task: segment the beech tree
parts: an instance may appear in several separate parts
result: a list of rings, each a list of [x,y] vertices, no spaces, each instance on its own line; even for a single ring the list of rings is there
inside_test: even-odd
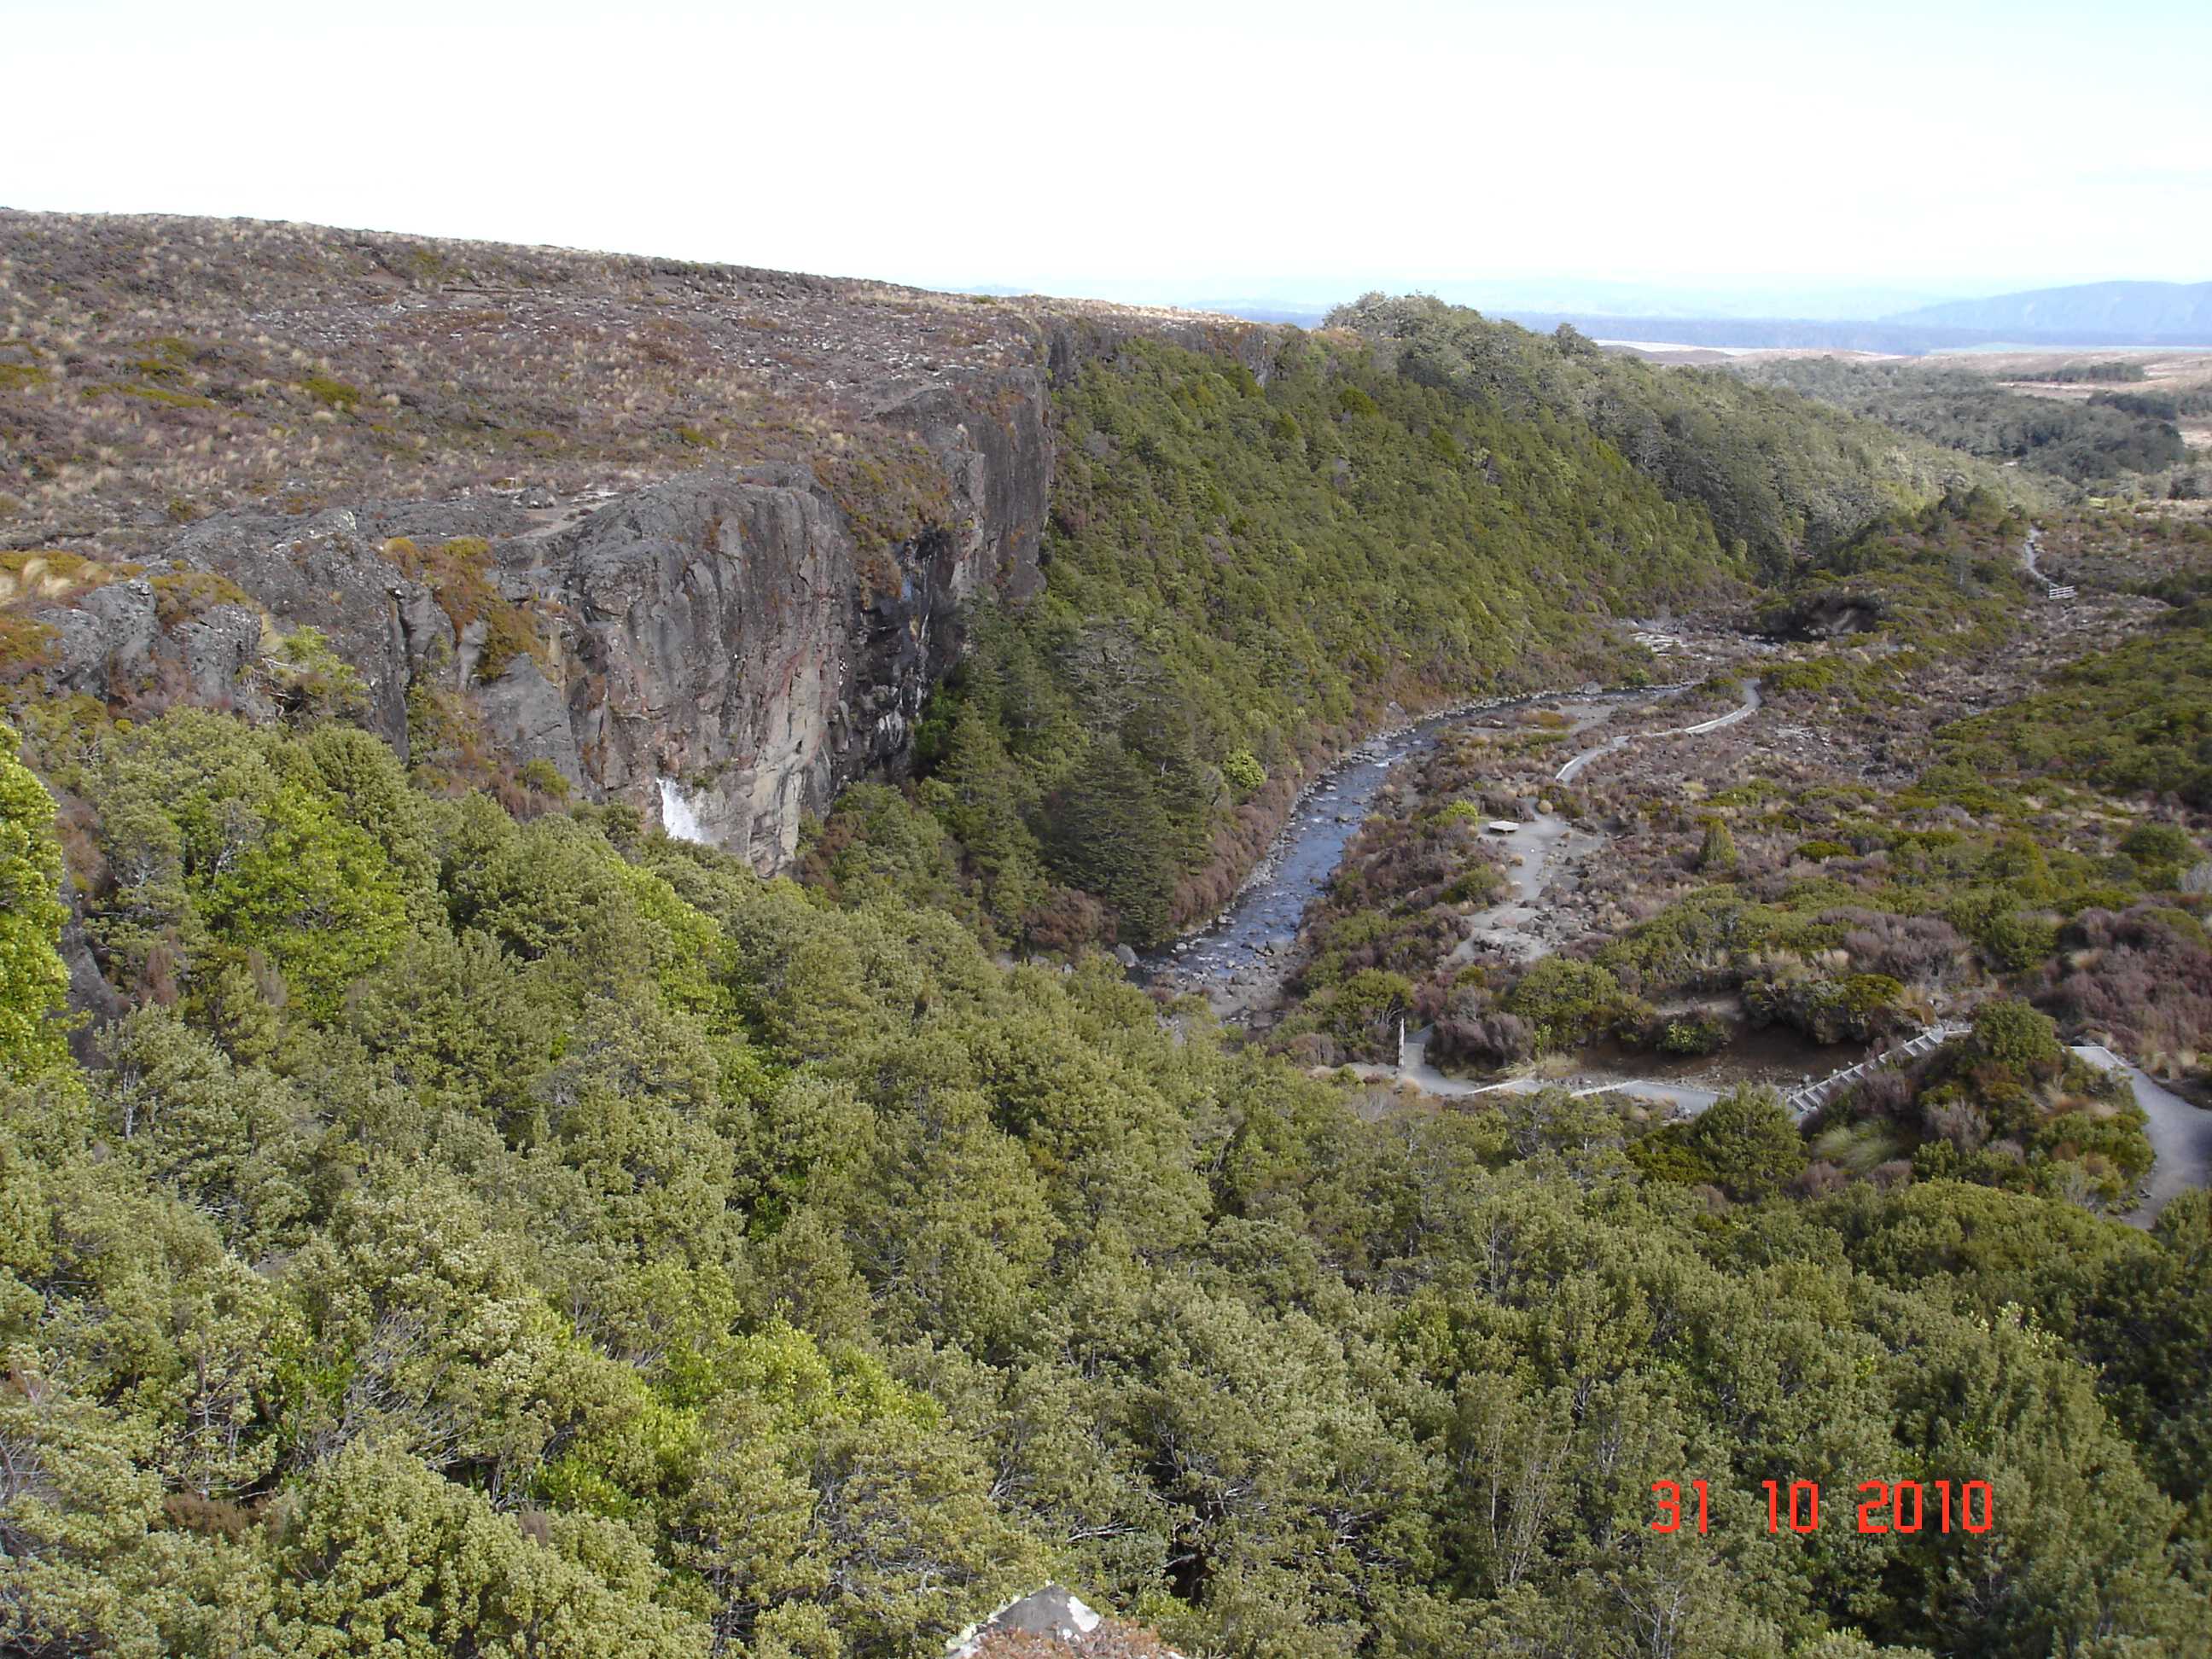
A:
[[[63,862],[54,833],[55,804],[33,774],[18,759],[19,738],[13,729],[0,722],[0,1076],[27,1077],[58,1066],[65,1053],[61,1019],[69,979],[56,947],[68,914],[59,894]]]

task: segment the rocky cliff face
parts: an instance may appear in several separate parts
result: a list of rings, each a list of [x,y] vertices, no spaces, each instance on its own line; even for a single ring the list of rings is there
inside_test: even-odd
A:
[[[585,799],[628,801],[653,822],[681,801],[694,831],[773,872],[793,856],[802,817],[822,812],[846,781],[902,769],[923,698],[958,658],[963,605],[987,595],[1019,602],[1038,587],[1037,544],[1052,477],[1045,387],[1040,373],[1018,370],[999,382],[983,409],[933,392],[883,413],[917,440],[942,482],[930,522],[903,540],[873,543],[805,466],[702,471],[605,499],[565,503],[520,491],[441,503],[362,503],[299,517],[259,512],[226,513],[191,526],[170,542],[167,567],[90,566],[77,575],[95,584],[18,609],[53,632],[42,672],[51,690],[125,706],[187,701],[266,718],[276,711],[267,660],[273,641],[311,627],[362,677],[367,723],[405,755],[412,698],[430,692],[479,724],[494,757],[511,768],[546,762]],[[486,617],[466,616],[448,580],[410,573],[407,548],[481,545],[490,600],[533,636],[488,677]],[[167,606],[173,591],[204,602]]]
[[[662,811],[661,779],[672,780],[706,836],[775,870],[793,854],[802,816],[822,811],[841,785],[865,774],[900,771],[925,695],[957,659],[962,606],[979,596],[1024,599],[1038,586],[1037,548],[1052,471],[1042,380],[1030,375],[989,416],[946,407],[914,411],[948,482],[951,509],[944,521],[890,547],[863,549],[852,526],[802,470],[687,477],[605,504],[574,528],[549,538],[513,574],[540,589],[567,626],[561,684],[553,684],[523,655],[481,695],[489,727],[518,759],[544,758],[591,793]]]
[[[0,349],[0,708],[25,683],[141,716],[183,701],[272,719],[332,664],[359,677],[353,716],[461,785],[561,774],[572,798],[624,801],[777,868],[791,857],[800,822],[854,777],[902,769],[922,699],[957,659],[963,605],[987,594],[1019,604],[1036,590],[1053,472],[1048,387],[1143,335],[1230,353],[1264,375],[1275,331],[1230,319],[1050,300],[1005,301],[756,270],[235,222],[0,213],[0,264],[15,272],[19,321]]]

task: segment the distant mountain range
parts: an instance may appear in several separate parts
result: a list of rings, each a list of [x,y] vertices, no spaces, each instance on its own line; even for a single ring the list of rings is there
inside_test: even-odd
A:
[[[1502,307],[1497,313],[1529,328],[1549,331],[1565,322],[1599,339],[1674,343],[1710,348],[1795,348],[1910,355],[1996,346],[2064,348],[2212,346],[2212,283],[2108,282],[1942,302],[1863,321],[1790,318],[1623,316],[1598,312],[1533,311]]]
[[[2126,334],[2150,337],[2152,343],[2212,343],[2212,283],[2184,283],[2117,281],[2007,294],[1986,299],[1947,301],[1891,314],[1882,320],[1902,325],[1987,331],[2009,334],[2065,335],[2071,339]]]
[[[1909,289],[1694,289],[1623,283],[1454,280],[1410,284],[1419,291],[1544,332],[1567,323],[1595,338],[1719,349],[1803,349],[1910,356],[1988,347],[2212,347],[2212,283],[2106,282],[1897,307],[1915,295]],[[1268,322],[1317,327],[1333,302],[1317,297],[1318,283],[1234,295],[1178,290],[1172,283],[1061,283],[1059,291],[1135,304],[1164,304]],[[1342,300],[1363,286],[1401,290],[1387,279],[1370,283],[1346,283]],[[1022,290],[1003,285],[958,290],[1010,296]]]
[[[1595,339],[1717,349],[1794,349],[1911,356],[2008,343],[2032,344],[2039,343],[1984,330],[1887,322],[1781,318],[1729,319],[1650,316],[1626,317],[1595,313],[1526,311],[1510,307],[1492,314],[1539,332],[1552,332],[1564,323]],[[2112,346],[2124,343],[2115,339],[2086,340],[2070,337],[2053,344]]]
[[[1973,286],[1723,281],[1634,281],[1502,276],[1485,278],[1382,271],[1330,276],[1273,276],[1230,282],[1164,277],[1047,277],[1028,286],[901,272],[923,287],[1006,297],[1035,293],[1224,313],[1262,320],[1316,324],[1334,307],[1371,291],[1420,293],[1504,317],[1524,311],[1588,315],[1759,319],[1782,317],[1841,321],[1882,318],[1914,307],[1977,295]]]

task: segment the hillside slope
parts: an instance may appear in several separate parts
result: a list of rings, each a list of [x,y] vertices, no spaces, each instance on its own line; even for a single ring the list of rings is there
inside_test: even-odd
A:
[[[1474,1110],[1406,1110],[1247,1045],[1094,954],[1018,963],[1005,950],[1171,926],[1335,744],[1418,700],[1653,667],[1617,620],[1630,605],[1747,601],[1769,574],[1807,569],[1864,593],[1845,526],[1888,502],[1953,496],[1992,529],[1996,577],[1941,533],[1874,596],[1972,650],[2017,537],[1971,462],[1718,377],[1662,375],[1416,301],[1316,335],[1102,308],[961,301],[805,278],[247,226],[9,220],[0,765],[0,1652],[260,1659],[373,1652],[387,1659],[921,1659],[1021,1592],[1058,1583],[1189,1653],[1254,1659],[1710,1653],[1768,1659],[2202,1656],[2212,1507],[2204,1195],[2136,1232],[2057,1199],[1942,1178],[1818,1187],[1778,1103],[1742,1094],[1683,1157],[1644,1115],[1554,1090]],[[2212,1019],[2197,915],[2179,908],[2115,947],[2091,990]],[[1950,858],[1984,921],[2000,879],[2037,903],[2034,847],[1975,848],[1938,820],[1869,860]],[[804,884],[760,874],[839,781],[918,755],[931,769],[909,791],[860,782],[795,843]],[[1770,811],[1857,814],[1864,792],[1781,788],[1733,805],[1750,860]],[[2142,730],[2189,784],[2199,714],[2188,687]],[[1802,707],[1917,667],[1902,651],[1800,678]],[[1761,1483],[1825,1484],[1824,1536],[1768,1520]],[[722,847],[655,833],[660,767]],[[1895,1480],[1899,1527],[1850,1531],[1860,1482]],[[1664,1521],[1694,1481],[1711,1527]],[[1970,741],[2033,747],[2049,717]]]
[[[868,891],[844,907],[598,812],[517,820],[489,798],[426,795],[373,738],[330,720],[297,735],[181,708],[137,726],[40,743],[64,813],[0,743],[0,1315],[5,1644],[25,1653],[533,1655],[542,1659],[915,1659],[1018,1592],[1054,1579],[1158,1628],[1180,1651],[1267,1659],[1524,1651],[1609,1659],[1657,1595],[1680,1651],[1784,1659],[2203,1652],[2205,1204],[2192,1194],[2146,1236],[2039,1198],[1938,1180],[1801,1202],[1773,1195],[1790,1166],[1755,1141],[1723,1173],[1731,1198],[1638,1172],[1650,1124],[1558,1091],[1486,1111],[1369,1115],[1362,1096],[1235,1046],[1102,967],[1007,969],[939,910]],[[1820,1483],[1845,1518],[1865,1470],[1983,1485],[1982,1534],[1805,1540],[1765,1530],[1758,1491],[1778,1470]],[[61,1040],[64,847],[98,882],[82,918],[128,1009],[81,1068]],[[1653,1482],[1710,1482],[1713,1525],[1663,1534]]]
[[[924,707],[983,619],[1037,694],[999,742],[1018,773],[969,744],[1004,848],[968,849],[1013,877],[995,912],[1016,935],[1158,937],[1231,885],[1304,775],[1401,704],[1633,669],[1608,628],[1615,614],[1722,592],[1959,482],[1965,462],[1781,395],[1607,361],[1571,334],[1540,338],[1427,301],[1368,302],[1316,335],[1200,315],[1043,300],[959,296],[753,270],[244,222],[0,215],[0,281],[10,329],[0,367],[0,673],[20,691],[138,720],[181,702],[295,720],[335,712],[368,726],[434,787],[495,787],[517,805],[616,803],[783,869],[847,783],[950,754],[924,727]],[[1139,882],[1093,839],[1112,823],[1146,854]]]
[[[2018,465],[2077,484],[2115,489],[2186,463],[2190,453],[2173,418],[2180,409],[2124,390],[2070,401],[2026,395],[1999,384],[1972,359],[1949,358],[1939,363],[1867,362],[1814,357],[1743,361],[1729,369],[1760,384],[1784,387],[1974,455]]]
[[[705,832],[773,868],[845,781],[901,762],[922,695],[958,655],[961,607],[980,593],[1018,600],[1032,592],[1052,474],[1046,380],[1134,328],[1236,352],[1260,337],[1250,325],[1043,301],[1014,305],[736,268],[256,223],[0,214],[0,676],[140,717],[182,700],[269,717],[297,700],[302,662],[336,659],[338,698],[410,761],[453,782],[624,804],[656,818],[665,777],[680,781]]]
[[[1060,945],[1103,927],[1142,945],[1218,908],[1279,826],[1297,789],[1353,738],[1409,710],[1502,691],[1649,678],[1656,667],[1618,620],[1673,607],[1728,604],[1889,514],[1916,509],[1977,483],[2033,496],[2038,486],[1863,421],[1722,374],[1661,370],[1604,356],[1571,331],[1545,337],[1426,299],[1372,298],[1335,313],[1331,328],[1279,348],[1265,384],[1199,353],[1139,343],[1054,394],[1060,449],[1043,600],[990,629],[926,723],[930,802],[981,875],[985,908],[1012,938]]]

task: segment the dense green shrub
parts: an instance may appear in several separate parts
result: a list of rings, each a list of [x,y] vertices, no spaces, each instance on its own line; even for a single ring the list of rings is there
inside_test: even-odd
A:
[[[1555,955],[1541,960],[1523,974],[1504,1000],[1504,1008],[1533,1027],[1539,1048],[1569,1047],[1585,1039],[1617,1012],[1620,987],[1612,974],[1598,964]]]
[[[104,1066],[0,1089],[0,1325],[16,1385],[0,1393],[0,1443],[39,1479],[5,1497],[11,1641],[185,1655],[345,1650],[909,1655],[1046,1577],[1155,1619],[1183,1650],[1272,1655],[1552,1643],[1676,1561],[1647,1547],[1650,1468],[1620,1477],[1624,1446],[1708,1445],[1715,1492],[1752,1493],[1768,1469],[1948,1468],[1966,1443],[2003,1513],[2050,1522],[1997,1534],[1977,1572],[2013,1591],[1957,1601],[1959,1559],[1881,1544],[1882,1570],[1761,1549],[1756,1528],[1681,1540],[1685,1634],[1720,1651],[1784,1652],[1847,1620],[1887,1643],[2036,1655],[2110,1632],[2180,1651],[2203,1602],[2178,1528],[2204,1487],[2202,1411],[2126,1333],[2156,1331],[2169,1364],[2202,1297],[2187,1232],[2110,1242],[2042,1199],[2016,1218],[1957,1182],[1794,1209],[1765,1198],[1795,1181],[1806,1151],[1771,1097],[1747,1092],[1660,1136],[1597,1100],[1506,1096],[1491,1109],[1368,1121],[1344,1094],[1161,1007],[1102,966],[1006,968],[927,896],[951,879],[941,830],[888,790],[855,798],[866,835],[811,844],[830,881],[812,894],[592,810],[518,823],[489,797],[430,798],[361,733],[254,732],[210,714],[173,714],[131,731],[47,738],[44,758],[99,852],[81,898],[113,989],[141,1006],[101,1035]],[[1559,957],[1512,991],[1536,1019],[1581,1030],[1624,1006],[1609,970]],[[2033,1127],[2045,1167],[2136,1169],[2126,1124],[2072,1107]],[[1351,1036],[1389,1028],[1411,988],[1387,969],[1356,969],[1333,988]],[[58,874],[36,784],[8,799],[40,894]],[[337,878],[379,909],[369,950],[326,934]],[[1470,1480],[1526,1529],[1526,1548],[1466,1524]],[[1992,1013],[1987,1067],[2033,1020]],[[1679,1182],[1717,1187],[1746,1208],[1716,1214]],[[1960,1174],[1990,1161],[1935,1141]],[[36,930],[52,985],[53,910]]]
[[[2053,1020],[2026,1005],[2008,999],[1996,999],[1976,1011],[1972,1024],[1973,1042],[1989,1060],[2027,1074],[2047,1073],[2064,1059]]]
[[[45,788],[18,757],[19,738],[13,729],[0,722],[0,1079],[30,1077],[54,1068],[64,1054],[62,1014],[68,980],[56,947],[68,912],[60,897],[62,860],[54,830],[55,805]]]
[[[1711,1175],[1711,1179],[1733,1198],[1752,1201],[1771,1195],[1804,1170],[1808,1156],[1796,1122],[1773,1090],[1745,1086],[1729,1091],[1695,1119],[1682,1136],[1686,1147]]]
[[[1709,821],[1697,857],[1697,866],[1701,872],[1723,877],[1735,873],[1739,856],[1734,838],[1725,821],[1716,817]]]
[[[1711,1016],[1693,1014],[1664,1018],[1658,1030],[1654,1045],[1662,1053],[1680,1056],[1693,1056],[1715,1053],[1725,1046],[1733,1032],[1727,1022]]]

